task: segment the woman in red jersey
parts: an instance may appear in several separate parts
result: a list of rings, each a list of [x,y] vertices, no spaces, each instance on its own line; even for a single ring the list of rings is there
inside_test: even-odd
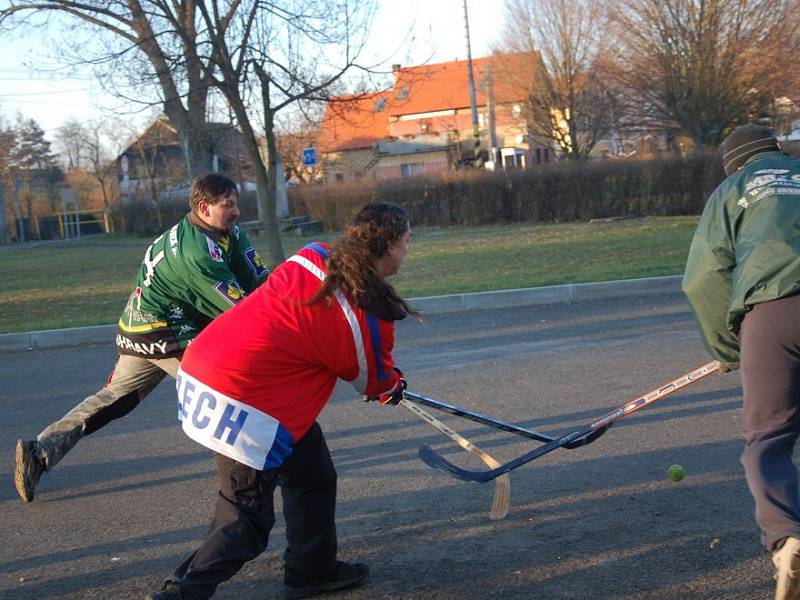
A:
[[[202,544],[176,571],[161,591],[147,596],[152,600],[189,600],[211,598],[218,584],[232,577],[244,563],[264,551],[274,521],[273,494],[276,484],[281,485],[287,536],[282,597],[303,598],[353,585],[365,579],[369,571],[366,564],[336,561],[337,545],[334,517],[336,497],[336,473],[317,418],[328,401],[338,378],[347,381],[368,398],[395,405],[401,399],[405,381],[393,361],[394,321],[416,314],[385,279],[397,272],[406,255],[411,231],[405,210],[393,204],[370,203],[358,212],[343,238],[330,247],[322,243],[310,243],[276,269],[262,287],[215,320],[187,347],[177,379],[178,415],[186,435],[214,451],[221,486],[211,526]]]

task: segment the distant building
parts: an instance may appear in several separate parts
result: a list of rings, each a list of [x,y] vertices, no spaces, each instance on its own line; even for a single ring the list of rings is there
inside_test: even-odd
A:
[[[773,126],[780,141],[787,142],[800,142],[800,110],[795,102],[789,97],[783,96],[775,99],[775,122]]]
[[[177,195],[185,196],[190,182],[184,153],[175,128],[165,115],[155,119],[117,158],[118,179],[121,199],[125,202],[141,198],[167,199]],[[227,175],[244,187],[248,181],[253,181],[251,164],[244,151],[241,132],[229,124],[210,122],[207,126],[211,136],[214,152],[212,169]]]
[[[329,103],[321,126],[318,143],[322,176],[325,181],[339,181],[370,177],[392,179],[428,173],[442,173],[475,163],[475,148],[467,61],[454,61],[406,68],[394,65],[394,86],[382,92],[333,98]],[[516,53],[473,59],[473,65],[481,158],[487,167],[519,168],[552,160],[553,154],[548,145],[532,143],[528,136],[522,109],[527,90],[505,84],[502,74],[506,69],[536,69],[539,59],[536,53]]]

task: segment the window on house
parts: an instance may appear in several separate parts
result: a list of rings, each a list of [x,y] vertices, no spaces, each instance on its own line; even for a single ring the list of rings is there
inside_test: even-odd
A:
[[[381,112],[384,110],[386,102],[385,98],[378,98],[375,103],[375,107],[374,108],[375,112]]]
[[[415,162],[417,163],[401,163],[401,177],[411,177],[423,173],[423,163]]]
[[[344,177],[343,173],[335,173],[334,176],[335,181],[344,181]]]
[[[397,99],[404,99],[408,98],[410,90],[410,86],[406,85],[399,89],[396,95]]]

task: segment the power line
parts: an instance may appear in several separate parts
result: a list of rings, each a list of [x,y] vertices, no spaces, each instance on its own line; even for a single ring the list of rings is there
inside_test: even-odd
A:
[[[94,91],[94,88],[80,88],[72,90],[57,90],[38,92],[5,93],[0,93],[0,97],[8,97],[31,96],[51,95],[62,94],[67,94],[90,91]]]
[[[51,101],[46,101],[27,100],[23,101],[11,101],[8,106],[21,106],[23,107],[29,105],[41,105],[55,107],[53,106],[64,107],[87,107],[86,102],[75,102],[71,103],[61,102],[55,103]]]
[[[33,83],[49,83],[72,80],[77,81],[93,81],[95,78],[87,77],[71,77],[67,79],[46,79],[34,78],[30,76],[24,77],[8,77],[0,75],[0,82],[9,81],[25,81]]]

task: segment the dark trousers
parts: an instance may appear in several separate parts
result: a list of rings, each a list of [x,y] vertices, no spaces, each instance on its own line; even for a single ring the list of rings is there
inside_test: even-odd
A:
[[[269,534],[275,521],[273,495],[276,484],[281,486],[287,541],[285,567],[304,575],[318,575],[331,570],[336,563],[337,543],[335,524],[336,473],[321,429],[316,422],[309,431],[295,446],[292,453],[280,468],[267,471],[259,471],[219,454],[216,459],[220,488],[214,515],[207,534],[200,546],[174,573],[173,580],[180,585],[185,596],[192,600],[204,600],[211,597],[219,584],[233,576],[246,562],[255,558],[266,549]]]
[[[800,538],[800,500],[797,470],[792,460],[793,449],[800,433],[800,294],[791,297],[755,305],[744,319],[740,334],[741,358],[741,375],[744,399],[742,425],[746,446],[741,458],[750,491],[755,500],[756,520],[760,528],[762,542],[768,551],[775,551],[777,542],[788,536]]]

